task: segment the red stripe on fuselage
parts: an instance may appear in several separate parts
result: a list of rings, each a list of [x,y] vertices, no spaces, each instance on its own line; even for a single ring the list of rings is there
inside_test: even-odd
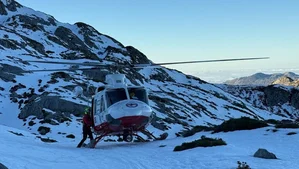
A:
[[[95,132],[100,133],[123,133],[124,130],[129,129],[127,130],[132,130],[132,132],[137,132],[144,129],[149,123],[150,121],[149,117],[145,116],[128,116],[120,118],[114,120],[119,122],[118,124],[108,123],[110,122],[105,122],[99,125],[95,126],[94,127]]]

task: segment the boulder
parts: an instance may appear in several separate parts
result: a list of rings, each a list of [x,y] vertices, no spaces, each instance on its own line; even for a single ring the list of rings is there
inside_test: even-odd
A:
[[[41,126],[38,128],[38,132],[42,135],[44,135],[50,132],[51,129],[48,127]]]
[[[267,151],[266,149],[260,149],[262,148],[259,149],[255,152],[254,157],[262,158],[267,159],[277,159],[276,155],[272,153]]]

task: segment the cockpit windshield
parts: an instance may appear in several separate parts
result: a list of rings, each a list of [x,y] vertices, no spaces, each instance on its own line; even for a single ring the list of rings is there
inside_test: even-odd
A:
[[[148,99],[147,94],[145,89],[141,88],[128,88],[128,91],[130,99],[140,100],[141,101],[146,103],[147,105],[148,103]]]
[[[126,93],[124,88],[119,88],[121,89],[112,89],[107,91],[106,93],[107,107],[111,106],[113,104],[120,101],[128,99],[127,98]]]

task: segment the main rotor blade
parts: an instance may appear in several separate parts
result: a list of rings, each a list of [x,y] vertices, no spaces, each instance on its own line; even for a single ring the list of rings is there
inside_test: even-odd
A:
[[[100,67],[97,67],[93,68],[70,68],[66,69],[68,68],[64,69],[46,69],[32,70],[28,70],[24,71],[25,73],[40,72],[44,72],[51,71],[55,72],[60,71],[68,71],[83,70],[92,70],[101,69]]]
[[[211,60],[194,61],[177,62],[171,62],[161,63],[145,64],[134,64],[133,67],[136,68],[141,68],[153,66],[168,65],[180,64],[197,63],[215,62],[219,62],[234,61],[252,60],[265,59],[269,59],[269,57],[255,57],[253,58],[243,58],[231,59],[227,59]]]
[[[68,62],[52,61],[46,61],[30,60],[24,60],[24,61],[36,63],[45,63],[56,64],[60,64],[75,65],[90,66],[104,66],[107,65],[99,62],[84,62],[80,63],[72,62]]]
[[[52,71],[63,71],[82,70],[101,69],[102,66],[102,68],[109,67],[114,67],[112,66],[119,67],[124,67],[141,68],[155,66],[168,65],[181,64],[198,63],[217,62],[237,61],[252,60],[265,59],[269,59],[269,57],[256,57],[252,58],[243,58],[229,59],[209,60],[194,61],[176,62],[167,62],[163,63],[143,64],[125,65],[117,64],[119,65],[109,64],[105,64],[98,62],[85,62],[81,63],[71,62],[49,61],[26,61],[29,62],[41,63],[60,64],[76,65],[87,66],[98,66],[95,68],[78,68],[60,69],[51,69],[35,70],[25,71],[28,72],[33,72]]]

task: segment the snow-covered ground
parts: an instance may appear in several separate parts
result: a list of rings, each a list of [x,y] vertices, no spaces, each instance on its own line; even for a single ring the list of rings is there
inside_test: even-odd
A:
[[[95,149],[80,148],[82,149],[75,148],[80,139],[80,135],[73,140],[67,142],[47,143],[42,142],[33,135],[24,131],[0,125],[0,163],[4,164],[10,169],[63,169],[67,168],[78,169],[117,169],[122,168],[131,169],[154,169],[158,168],[165,169],[185,169],[189,168],[216,169],[230,169],[237,168],[237,161],[246,162],[252,169],[296,169],[299,165],[298,154],[299,156],[299,146],[297,143],[299,139],[299,135],[286,135],[292,131],[299,132],[297,129],[280,129],[276,132],[266,130],[274,127],[268,127],[254,130],[240,131],[224,133],[211,134],[207,132],[203,132],[187,138],[176,138],[159,141],[143,143],[134,143],[100,142]],[[178,152],[173,152],[174,147],[184,142],[198,139],[202,135],[215,138],[221,138],[229,145],[216,147],[202,148],[196,148]],[[276,160],[269,160],[253,157],[253,155],[259,148],[264,148],[273,153],[279,158]],[[25,136],[18,136],[8,131],[13,131],[17,133],[21,133]]]
[[[298,168],[298,160],[297,141],[299,136],[295,135],[289,136],[285,135],[292,130],[281,130],[275,133],[266,130],[266,128],[250,131],[243,131],[217,134],[203,133],[187,138],[176,138],[174,134],[184,129],[182,124],[167,124],[171,130],[167,130],[169,135],[168,140],[144,143],[112,143],[102,142],[94,149],[77,149],[76,146],[81,138],[81,124],[76,117],[71,116],[72,122],[65,122],[56,126],[48,124],[42,124],[46,127],[51,127],[51,131],[44,136],[59,141],[55,143],[43,143],[36,135],[40,136],[37,131],[40,125],[39,120],[29,115],[26,121],[22,121],[17,118],[22,107],[26,105],[12,102],[10,89],[19,83],[25,84],[25,88],[18,89],[15,93],[21,96],[31,88],[35,90],[35,94],[41,95],[40,88],[47,85],[52,76],[49,72],[39,72],[15,77],[16,83],[0,80],[0,161],[10,169],[44,169],[53,168],[91,169],[137,168],[144,169],[168,168],[166,169],[193,168],[213,169],[218,168],[237,168],[237,161],[245,161],[253,168]],[[164,107],[177,111],[173,112],[181,117],[181,121],[191,125],[199,125],[208,123],[217,124],[226,119],[250,115],[255,117],[281,119],[283,118],[268,111],[259,109],[211,84],[206,84],[173,70],[146,68],[139,71],[140,75],[144,76],[145,82],[139,82],[148,89],[151,95],[168,101],[172,103]],[[70,37],[78,37],[82,42],[79,46],[86,43],[78,25],[72,25],[59,22],[52,18],[54,24],[44,24],[40,23],[43,29],[34,31],[24,27],[19,18],[8,20],[14,15],[22,15],[35,19],[39,19],[47,21],[51,20],[51,16],[24,7],[14,11],[8,11],[8,15],[1,15],[0,22],[0,34],[7,35],[6,42],[13,41],[17,44],[29,44],[24,36],[41,44],[41,51],[48,52],[47,61],[59,61],[63,58],[60,54],[70,53],[69,48],[48,39],[47,35],[56,36],[54,32],[60,25],[70,30]],[[30,44],[16,49],[12,49],[5,47],[1,50],[0,60],[2,64],[12,65],[26,70],[62,68],[69,68],[64,65],[36,64],[25,64],[19,60],[35,60],[44,54],[37,49],[33,49]],[[73,79],[68,81],[58,78],[58,82],[45,87],[45,91],[51,92],[50,96],[59,95],[63,99],[87,106],[87,102],[74,98],[74,93],[63,87],[81,84],[87,84],[97,87],[102,84],[90,80],[81,71],[68,73]],[[184,142],[198,139],[202,135],[222,138],[227,142],[227,146],[208,148],[197,148],[180,152],[173,152],[174,147]],[[106,49],[110,46],[122,51],[127,49],[112,39],[93,31],[94,36],[86,35],[91,38],[91,42],[95,43],[95,47],[85,46],[102,60],[106,55]],[[277,155],[280,160],[267,160],[254,158],[253,154],[259,148],[265,148]],[[132,59],[126,55],[114,51],[111,55],[115,60],[126,61],[132,64]],[[171,113],[158,112],[159,108],[157,102],[150,101],[150,105],[157,108],[157,117],[163,118],[172,117]],[[247,107],[248,113],[234,109],[229,109],[228,106],[233,107],[237,104]],[[150,79],[154,75],[160,75],[171,78],[169,81]],[[82,58],[82,51],[74,51],[82,61],[89,61]],[[153,126],[149,126],[149,131],[161,134]],[[73,134],[77,137],[73,139],[65,138],[67,134]],[[25,135],[23,136],[14,135],[11,131]],[[207,72],[205,77],[213,77],[211,73]],[[33,126],[28,125],[31,121],[37,124]],[[55,113],[49,107],[45,110]],[[105,61],[102,63],[111,63],[111,61]],[[174,79],[176,83],[170,81]]]

